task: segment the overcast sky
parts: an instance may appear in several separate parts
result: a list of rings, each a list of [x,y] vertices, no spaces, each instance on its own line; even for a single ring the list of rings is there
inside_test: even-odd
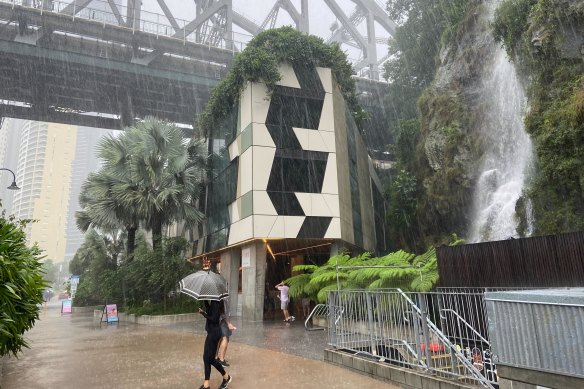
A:
[[[335,16],[326,5],[323,0],[309,0],[309,23],[310,33],[314,34],[326,39],[331,35],[330,27],[336,20]],[[233,9],[259,24],[261,24],[268,14],[276,0],[233,0]],[[166,0],[166,3],[175,17],[178,19],[191,20],[195,18],[195,2],[192,0]],[[159,14],[163,14],[161,9],[156,0],[143,0],[143,10]],[[279,12],[276,26],[291,25],[293,24],[292,20],[284,9]],[[348,16],[353,12],[355,5],[351,0],[335,0]],[[247,40],[243,35],[249,34],[236,27],[235,28],[236,35],[235,40]],[[376,27],[376,33],[378,37],[388,37],[388,35],[378,24]],[[387,51],[386,45],[378,45],[378,57],[381,58]],[[366,23],[362,22],[359,28],[362,34],[366,35]],[[349,57],[355,58],[359,54],[354,50],[349,50],[345,47],[348,51]],[[300,0],[291,0],[296,9],[300,11]],[[383,8],[383,2],[379,0],[376,2]]]

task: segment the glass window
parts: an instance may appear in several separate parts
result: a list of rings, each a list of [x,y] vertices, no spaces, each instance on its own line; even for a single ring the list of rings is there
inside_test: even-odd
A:
[[[229,206],[235,200],[237,187],[238,157],[230,162],[228,147],[235,138],[237,131],[237,122],[238,110],[233,107],[239,106],[237,101],[226,117],[210,134],[208,144],[210,172],[210,182],[207,186],[207,200],[205,210],[208,236],[205,240],[205,252],[226,246],[229,232],[230,219]]]
[[[376,242],[376,249],[378,254],[381,255],[386,252],[385,235],[385,206],[384,199],[379,189],[371,179],[371,184],[373,201],[374,215],[374,219]]]
[[[272,168],[268,184],[268,191],[274,191],[316,193],[321,193],[329,153],[306,151],[300,151],[278,150],[274,159]]]
[[[349,175],[353,223],[355,245],[363,249],[363,234],[362,229],[360,192],[359,185],[357,159],[357,152],[356,147],[355,132],[358,131],[353,118],[348,109],[345,110],[345,115],[347,126],[347,139],[348,145]]]

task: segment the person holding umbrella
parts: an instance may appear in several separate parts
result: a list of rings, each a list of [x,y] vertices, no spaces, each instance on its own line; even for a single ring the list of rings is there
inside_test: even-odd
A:
[[[199,309],[199,311],[206,319],[205,329],[207,334],[204,345],[203,359],[204,365],[204,382],[199,389],[208,389],[211,372],[211,365],[219,371],[223,378],[222,384],[218,388],[223,389],[227,388],[232,378],[225,370],[219,361],[215,358],[219,342],[222,336],[220,324],[223,304],[223,300],[229,296],[225,279],[219,275],[209,270],[202,270],[187,276],[180,281],[180,286],[179,291],[204,302],[205,309]]]
[[[209,383],[211,371],[211,366],[215,367],[221,374],[223,378],[222,384],[219,387],[219,389],[225,389],[233,379],[225,370],[222,364],[215,357],[218,346],[222,336],[222,333],[220,325],[221,319],[221,306],[223,302],[211,300],[213,301],[204,300],[205,310],[199,308],[199,312],[206,318],[205,330],[208,332],[205,340],[203,356],[205,377],[203,385],[198,389],[205,389],[209,388]]]

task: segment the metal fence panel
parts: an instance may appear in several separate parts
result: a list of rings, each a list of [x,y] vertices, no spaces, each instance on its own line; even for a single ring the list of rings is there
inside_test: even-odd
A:
[[[584,288],[567,289],[537,290],[505,292],[490,292],[486,294],[486,299],[489,321],[489,327],[494,351],[500,364],[584,377]]]
[[[445,246],[436,249],[440,276],[440,285],[446,287],[563,287],[584,285],[584,232],[576,232],[549,236],[544,236],[452,246]]]
[[[389,290],[360,290],[329,292],[328,305],[338,307],[329,318],[329,344],[333,347],[395,365],[425,371],[438,376],[492,388],[496,381],[495,366],[492,362],[483,293],[448,292],[418,293],[405,293],[398,289]]]

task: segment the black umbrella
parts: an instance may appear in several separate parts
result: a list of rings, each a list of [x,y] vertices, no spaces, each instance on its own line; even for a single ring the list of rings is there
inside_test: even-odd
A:
[[[188,295],[198,300],[211,300],[220,301],[228,297],[227,284],[225,279],[220,275],[209,270],[202,270],[191,274],[182,279],[179,284],[179,291]]]

